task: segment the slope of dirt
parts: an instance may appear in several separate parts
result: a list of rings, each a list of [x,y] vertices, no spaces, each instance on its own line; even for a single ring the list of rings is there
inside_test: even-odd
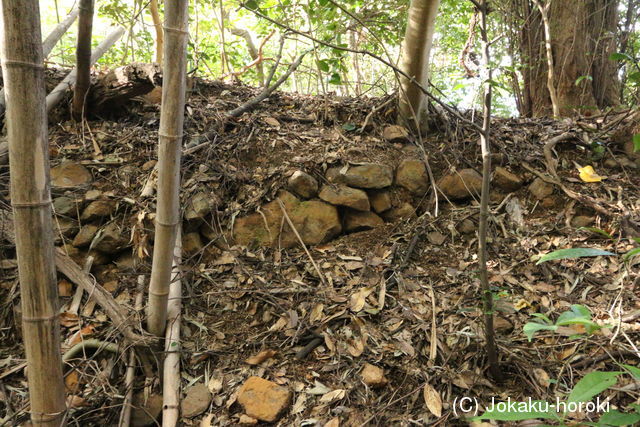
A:
[[[294,392],[276,425],[463,425],[453,412],[454,399],[467,396],[488,404],[492,398],[553,400],[566,395],[585,373],[595,370],[619,370],[618,362],[638,366],[640,334],[640,295],[636,259],[624,263],[622,255],[638,245],[631,238],[640,237],[637,160],[624,154],[622,144],[632,133],[627,112],[572,122],[495,119],[493,133],[494,165],[506,168],[522,180],[522,187],[510,192],[498,188],[492,198],[489,249],[490,281],[496,292],[496,331],[505,383],[497,385],[488,378],[477,268],[478,201],[449,202],[442,197],[413,198],[399,190],[393,197],[412,202],[419,216],[348,235],[308,249],[226,246],[217,240],[186,254],[183,270],[183,321],[182,386],[186,394],[196,384],[206,384],[213,398],[197,415],[182,420],[183,425],[237,425],[244,410],[238,402],[238,388],[251,376],[263,377]],[[393,103],[374,111],[388,99],[343,99],[278,93],[241,118],[226,120],[223,115],[258,92],[254,89],[198,81],[190,95],[186,114],[182,196],[185,210],[196,193],[206,192],[215,209],[204,219],[215,230],[228,230],[233,222],[274,198],[294,170],[303,169],[322,183],[328,167],[370,161],[395,167],[407,155],[426,151],[435,179],[462,168],[482,169],[477,137],[466,125],[442,116],[435,131],[423,140],[394,145],[383,138],[384,128],[394,122]],[[79,225],[116,223],[127,240],[112,253],[96,252],[92,275],[132,314],[139,276],[149,277],[154,199],[140,197],[156,157],[159,106],[139,101],[117,117],[95,118],[80,126],[60,119],[50,124],[52,167],[70,161],[84,164],[93,177],[88,187],[54,191],[54,197],[66,197],[77,203],[78,211],[57,219],[75,230],[58,232],[70,255],[82,264],[89,246],[72,246]],[[125,343],[100,309],[84,296],[78,315],[68,311],[76,288],[59,274],[65,351],[84,337],[123,344],[117,353],[89,349],[65,364],[67,386],[71,404],[70,425],[117,425],[124,394]],[[29,419],[19,328],[19,294],[13,248],[4,243],[0,288],[3,294],[0,323],[0,419],[14,425]],[[610,326],[589,334],[576,324],[553,332],[541,331],[529,343],[522,329],[539,312],[554,320],[574,304],[588,306],[596,323]],[[554,261],[536,265],[538,255],[570,246],[610,250],[615,256]],[[627,375],[606,396],[622,409],[637,400],[638,390]],[[107,216],[78,223],[80,209],[96,198],[112,204]],[[550,151],[551,159],[558,159],[558,180],[554,185],[544,153],[544,144],[567,131],[574,136]],[[360,374],[367,363],[383,369],[386,381],[365,381]],[[605,180],[587,183],[580,179],[577,166],[592,165]],[[136,393],[158,394],[158,380],[144,382],[142,373],[137,371]],[[547,178],[542,195],[538,201],[530,186],[539,175]],[[3,170],[2,204],[9,207],[6,166]],[[201,222],[185,222],[185,233],[198,231]],[[575,415],[580,423],[594,414]],[[144,313],[133,314],[141,325]],[[303,349],[316,339],[308,355]]]

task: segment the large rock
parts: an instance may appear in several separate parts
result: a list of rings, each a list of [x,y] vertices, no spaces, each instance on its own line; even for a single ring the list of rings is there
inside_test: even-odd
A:
[[[144,392],[135,393],[133,400],[133,407],[131,419],[131,423],[133,427],[152,426],[159,425],[156,420],[157,420],[161,417],[163,406],[163,399],[162,395],[152,394],[147,397]]]
[[[403,219],[416,218],[415,208],[409,203],[405,203],[401,205],[393,208],[386,211],[381,214],[384,220],[388,222],[394,222]]]
[[[327,171],[327,176],[330,181],[336,183],[344,184],[351,187],[366,189],[380,189],[390,186],[393,182],[393,171],[391,167],[385,165],[370,163],[354,166],[348,166],[341,168],[332,168]]]
[[[516,175],[504,168],[500,166],[495,168],[493,179],[495,185],[500,188],[507,191],[512,192],[517,190],[522,187],[523,183],[521,179]]]
[[[56,215],[69,216],[77,219],[79,207],[74,199],[69,197],[63,196],[62,197],[58,197],[53,200],[53,208]]]
[[[65,237],[69,237],[73,235],[78,232],[79,225],[77,221],[75,220],[64,218],[56,218],[53,223],[54,227],[55,234],[55,238],[58,239],[60,234]]]
[[[342,185],[323,185],[319,195],[320,199],[332,204],[336,205],[349,207],[357,210],[364,211],[370,210],[369,200],[367,194],[362,190],[349,187]]]
[[[98,200],[90,203],[83,211],[81,215],[81,220],[86,222],[95,220],[110,216],[114,213],[116,205],[114,201],[106,200]]]
[[[397,168],[396,177],[396,184],[405,188],[415,195],[421,196],[425,194],[429,187],[429,179],[426,167],[423,161],[416,159],[404,159]]]
[[[94,240],[93,244],[93,248],[101,252],[108,254],[115,254],[128,246],[128,236],[115,221],[108,224],[99,231]]]
[[[182,249],[185,255],[189,257],[195,255],[201,251],[204,247],[201,237],[200,232],[192,232],[184,234],[182,241]]]
[[[326,242],[340,234],[342,229],[338,212],[336,207],[318,200],[304,201],[294,207],[288,214],[304,243],[308,245],[314,245]],[[287,246],[292,246],[299,243],[295,235],[288,234],[283,240]]]
[[[212,400],[212,396],[206,384],[200,383],[190,387],[186,392],[185,398],[181,401],[181,415],[186,418],[192,418],[205,412],[208,408]]]
[[[197,220],[202,220],[211,212],[212,208],[211,203],[211,199],[206,193],[202,192],[198,192],[188,200],[184,216],[186,220],[190,221]]]
[[[386,127],[383,131],[383,138],[387,141],[393,143],[404,143],[408,142],[409,133],[406,128],[398,125],[391,125]]]
[[[371,229],[384,224],[384,221],[376,214],[370,211],[363,212],[349,209],[345,213],[343,218],[344,220],[344,228],[346,232],[353,232]]]
[[[438,183],[438,186],[443,193],[450,199],[455,200],[462,200],[474,196],[479,196],[482,188],[482,176],[473,169],[464,169],[443,177]]]
[[[369,199],[371,208],[377,213],[380,213],[386,211],[392,207],[391,197],[388,191],[377,191],[369,193]]]
[[[299,204],[299,200],[289,192],[283,191],[278,194],[277,199],[261,207],[260,211],[235,220],[233,230],[233,238],[237,244],[245,246],[275,246],[278,242],[279,232],[283,217],[282,211],[278,203],[278,198],[284,205],[288,212]]]
[[[98,229],[97,225],[89,224],[85,224],[80,230],[72,242],[72,245],[76,247],[84,247],[89,246],[97,233]]]
[[[286,192],[281,192],[278,197],[282,201],[288,215],[305,244],[313,245],[325,242],[340,234],[342,229],[338,212],[336,207],[318,200],[305,201],[301,202],[290,193]],[[285,220],[283,229],[284,233],[280,236],[281,225],[284,219],[282,211],[276,200],[265,205],[259,210],[262,214],[256,213],[237,219],[234,224],[233,236],[237,244],[248,246],[276,246],[291,247],[297,245],[299,241]]]
[[[92,180],[92,174],[82,165],[77,163],[67,162],[51,169],[50,176],[51,174],[51,186],[58,188],[73,188],[88,185]]]
[[[289,390],[263,378],[252,376],[242,385],[238,393],[237,401],[243,408],[246,414],[261,421],[270,422],[275,422],[284,411],[290,404],[292,395]]]
[[[314,177],[310,175],[305,172],[299,170],[294,172],[288,180],[288,189],[297,195],[303,198],[308,199],[312,198],[316,196],[318,192],[318,181]]]
[[[554,189],[552,185],[546,182],[540,178],[536,178],[528,187],[529,192],[538,200],[542,200],[548,197],[553,193]]]

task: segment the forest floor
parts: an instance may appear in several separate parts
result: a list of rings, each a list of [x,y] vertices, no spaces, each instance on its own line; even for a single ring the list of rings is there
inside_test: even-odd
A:
[[[520,188],[493,191],[489,229],[489,274],[495,291],[497,343],[504,383],[493,382],[487,372],[477,257],[478,199],[450,202],[441,196],[418,199],[397,190],[393,197],[410,201],[418,215],[350,234],[307,248],[225,246],[219,241],[203,241],[204,247],[185,247],[183,268],[182,383],[184,394],[182,425],[225,425],[250,423],[237,399],[240,386],[255,375],[285,387],[294,394],[275,425],[339,426],[392,425],[467,425],[454,412],[454,400],[464,397],[477,398],[485,405],[496,399],[553,401],[566,395],[587,372],[620,370],[618,363],[640,365],[640,287],[637,260],[624,261],[623,255],[638,245],[632,238],[640,236],[640,162],[623,153],[620,136],[632,138],[628,112],[568,121],[495,118],[492,133],[494,164],[509,170],[522,181]],[[185,208],[199,191],[208,194],[215,209],[204,220],[221,230],[275,198],[293,172],[301,168],[322,182],[328,167],[366,162],[396,166],[407,153],[426,152],[435,180],[456,170],[470,168],[482,171],[477,133],[452,117],[438,119],[435,130],[421,141],[411,136],[404,144],[383,139],[384,127],[395,123],[394,103],[385,98],[352,99],[276,93],[239,119],[228,119],[223,115],[258,93],[258,89],[198,81],[188,98],[184,142],[193,150],[183,157],[182,200]],[[117,116],[92,119],[81,125],[68,121],[62,107],[50,124],[52,167],[69,160],[83,165],[92,173],[89,186],[53,191],[79,205],[100,199],[111,202],[109,215],[94,221],[97,228],[116,222],[131,239],[115,251],[96,253],[92,274],[142,326],[142,313],[133,314],[138,278],[149,275],[154,199],[140,197],[157,157],[159,105],[140,101],[130,105]],[[121,413],[127,357],[125,343],[101,309],[85,296],[79,310],[70,310],[76,286],[59,273],[63,350],[90,337],[122,345],[118,352],[87,350],[64,364],[71,407],[69,425],[116,425]],[[27,392],[19,327],[19,297],[14,250],[4,241],[0,274],[0,423],[19,424],[28,420]],[[589,308],[594,323],[607,326],[591,333],[578,324],[538,333],[529,342],[522,329],[539,312],[554,320],[576,303]],[[133,411],[137,425],[153,425],[144,412],[157,414],[158,379],[146,382],[137,371],[136,404],[146,409]],[[88,248],[71,244],[78,232],[79,206],[74,214],[58,215],[58,240],[81,265]],[[638,401],[640,390],[627,374],[602,395],[621,408]],[[540,254],[571,247],[603,249],[616,255],[552,261],[536,265]],[[592,165],[603,181],[583,182],[576,166]],[[567,131],[572,136],[545,155],[545,143]],[[382,369],[384,379],[362,376],[366,363]],[[7,167],[3,168],[2,203],[8,208]],[[572,419],[581,425],[597,414],[574,414]],[[550,176],[550,159],[557,159],[558,180]],[[185,234],[202,225],[186,222]],[[547,177],[548,183],[539,182],[531,188],[538,175]],[[367,366],[373,377],[382,372]]]

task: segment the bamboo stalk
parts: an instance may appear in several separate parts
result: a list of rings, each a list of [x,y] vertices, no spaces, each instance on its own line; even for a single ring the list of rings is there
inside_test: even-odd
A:
[[[181,353],[180,334],[181,312],[181,273],[180,268],[182,253],[182,243],[179,229],[175,247],[173,253],[174,258],[173,267],[173,278],[170,288],[168,307],[168,325],[165,337],[165,352],[166,356],[164,362],[163,395],[163,420],[162,425],[165,427],[172,427],[177,425],[179,418],[180,396],[180,378],[180,357]]]
[[[75,121],[81,121],[84,115],[85,100],[90,86],[91,48],[92,29],[94,9],[94,0],[80,0],[80,14],[78,26],[78,30],[76,54],[76,66],[77,74],[72,107],[72,116]]]
[[[77,8],[76,8],[60,23],[55,27],[43,42],[42,46],[43,52],[43,57],[45,58],[49,55],[53,48],[75,20],[77,17],[79,12]],[[6,101],[5,98],[5,91],[3,87],[0,91],[0,115],[4,114]]]
[[[149,295],[149,314],[147,327],[152,334],[160,337],[164,333],[167,316],[167,306],[173,254],[180,217],[179,211],[180,166],[186,83],[186,48],[188,36],[188,0],[177,0],[165,3],[165,23],[164,27],[165,43],[163,71],[164,75],[159,133],[158,168],[156,231]]]
[[[46,58],[50,54],[54,47],[61,38],[66,32],[78,16],[79,14],[79,10],[80,9],[76,8],[71,11],[67,17],[54,28],[43,42],[43,57]]]
[[[156,35],[156,63],[162,66],[163,56],[164,36],[162,28],[162,22],[160,16],[158,4],[158,0],[150,0],[149,5],[149,10],[152,17],[153,23],[155,29]]]
[[[60,102],[68,90],[75,84],[77,70],[75,67],[51,92],[46,98],[46,111],[49,112],[56,105]],[[94,50],[91,55],[90,64],[93,65],[124,33],[125,29],[122,27],[117,27],[114,31],[107,36]]]
[[[23,317],[22,326],[27,363],[31,418],[33,426],[58,426],[62,424],[66,413],[65,395],[62,370],[56,277],[53,255],[54,248],[50,189],[47,118],[44,106],[45,92],[43,57],[39,13],[39,2],[35,0],[2,0],[5,48],[2,65],[7,96],[11,101],[8,106],[7,117],[10,168],[11,202],[14,214],[16,245]]]

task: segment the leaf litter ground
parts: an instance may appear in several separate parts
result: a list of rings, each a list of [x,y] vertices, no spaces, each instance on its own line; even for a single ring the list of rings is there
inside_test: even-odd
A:
[[[629,114],[621,113],[570,121],[494,119],[493,135],[494,164],[512,170],[526,185],[512,193],[494,192],[489,233],[490,281],[496,292],[496,323],[499,354],[507,381],[497,385],[487,377],[476,253],[477,199],[453,204],[439,197],[437,217],[433,196],[418,201],[400,191],[393,196],[409,200],[418,208],[418,218],[387,224],[368,231],[349,234],[309,250],[327,284],[323,285],[310,259],[302,249],[228,247],[207,241],[204,249],[186,254],[183,269],[183,326],[182,387],[186,393],[199,384],[207,385],[212,398],[198,414],[181,422],[185,425],[237,425],[243,411],[236,401],[239,386],[253,374],[292,389],[295,396],[277,425],[467,425],[453,414],[453,399],[468,396],[488,404],[492,398],[517,400],[538,399],[550,401],[567,394],[578,380],[592,370],[620,370],[616,362],[639,365],[640,303],[637,262],[623,262],[620,256],[574,259],[535,264],[538,255],[562,248],[591,247],[622,255],[637,245],[631,238],[640,236],[637,162],[624,155],[615,140],[629,128]],[[382,137],[383,128],[394,121],[393,103],[375,110],[389,98],[352,99],[276,93],[252,112],[228,121],[223,115],[257,93],[256,89],[198,81],[188,101],[184,142],[191,151],[183,158],[182,197],[184,207],[195,193],[205,191],[215,203],[214,214],[207,218],[213,228],[228,227],[234,218],[253,212],[276,195],[294,170],[303,169],[322,180],[328,167],[349,162],[375,162],[396,166],[405,154],[417,151],[416,144],[391,144]],[[134,317],[137,277],[149,275],[154,201],[140,196],[156,157],[159,106],[137,101],[116,117],[95,118],[80,126],[64,120],[67,114],[62,108],[50,126],[52,166],[67,160],[83,163],[93,174],[92,187],[118,204],[111,218],[129,230],[135,263],[95,265],[92,273]],[[80,425],[116,425],[124,394],[125,353],[89,350],[69,361],[65,367],[71,422]],[[0,418],[12,424],[27,420],[27,394],[19,329],[19,293],[14,249],[3,243],[0,339]],[[436,179],[457,168],[482,169],[477,136],[454,118],[441,116],[422,144]],[[99,307],[88,309],[86,295],[79,315],[62,317],[64,351],[81,339],[93,338],[119,343],[120,337]],[[573,304],[588,306],[596,323],[611,325],[590,336],[576,326],[539,334],[529,343],[522,330],[536,312],[554,319]],[[574,197],[554,183],[552,194],[538,201],[527,186],[539,176],[551,177],[544,144],[567,131],[575,137],[551,150],[560,182]],[[621,408],[638,401],[639,388],[624,377],[604,395]],[[360,374],[367,363],[383,369],[387,382],[375,387],[366,385]],[[142,396],[158,394],[158,379],[145,383],[137,371],[136,393]],[[592,165],[605,180],[588,184],[581,180],[577,166]],[[59,276],[63,313],[71,303],[75,287]],[[3,168],[3,205],[8,206],[7,167]],[[64,195],[85,199],[87,188]],[[589,415],[576,415],[576,422],[586,422]]]

